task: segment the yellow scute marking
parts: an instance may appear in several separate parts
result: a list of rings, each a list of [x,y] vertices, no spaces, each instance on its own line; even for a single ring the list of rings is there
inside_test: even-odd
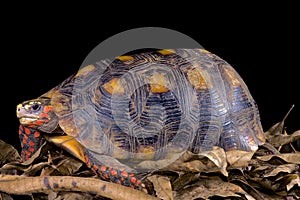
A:
[[[150,75],[149,81],[151,88],[151,92],[156,93],[164,93],[169,91],[169,90],[167,86],[168,82],[165,76],[163,75],[165,74],[154,73],[151,77]]]
[[[211,52],[207,50],[203,49],[200,49],[200,52],[207,53],[207,54],[211,54]]]
[[[32,101],[28,103],[31,105],[37,103],[37,104],[41,104],[41,102],[37,101]]]
[[[168,55],[176,53],[175,50],[171,49],[161,49],[163,50],[158,50],[157,52],[163,55]]]
[[[113,78],[113,79],[103,85],[103,87],[108,93],[113,94],[124,94],[125,92],[125,90],[121,83],[120,78]]]
[[[84,67],[79,70],[75,76],[76,77],[81,76],[85,76],[86,75],[95,69],[95,66],[93,65],[88,65]]]
[[[187,72],[187,75],[188,79],[192,86],[195,86],[193,87],[197,90],[209,89],[208,88],[207,84],[205,80],[199,71],[198,70],[200,69],[194,68],[196,69],[192,69]]]
[[[134,60],[134,57],[127,55],[123,55],[125,56],[121,56],[115,57],[118,59],[125,62],[126,61],[130,61]]]
[[[54,88],[44,94],[40,96],[43,97],[52,98],[52,97],[58,93],[59,93],[56,88]]]
[[[53,107],[54,112],[59,116],[63,116],[65,113],[70,111],[71,102],[70,101],[72,98],[69,96],[64,95],[59,92],[60,91],[56,91],[52,93],[51,102],[51,104]]]
[[[153,146],[149,146],[143,147],[144,146],[140,147],[139,151],[140,159],[151,160],[154,158],[155,154],[155,150]],[[138,159],[139,157],[139,156],[137,157]]]
[[[239,79],[238,76],[234,73],[235,72],[226,67],[224,67],[224,69],[229,78],[228,80],[230,80],[233,86],[239,86],[241,84]]]

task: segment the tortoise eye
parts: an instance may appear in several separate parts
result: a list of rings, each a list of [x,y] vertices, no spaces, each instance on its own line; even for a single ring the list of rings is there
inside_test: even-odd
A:
[[[34,105],[33,103],[31,107],[33,111],[36,111],[40,109],[40,104],[34,103]]]

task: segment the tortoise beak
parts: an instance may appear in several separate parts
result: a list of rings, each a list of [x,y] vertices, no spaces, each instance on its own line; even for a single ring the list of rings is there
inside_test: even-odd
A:
[[[20,117],[24,116],[25,112],[24,114],[24,109],[22,105],[23,104],[18,104],[17,106],[16,113],[18,118],[22,118]]]
[[[33,121],[37,119],[39,117],[36,114],[32,113],[29,112],[28,109],[21,104],[19,104],[17,105],[16,114],[18,119],[19,117],[20,121]]]

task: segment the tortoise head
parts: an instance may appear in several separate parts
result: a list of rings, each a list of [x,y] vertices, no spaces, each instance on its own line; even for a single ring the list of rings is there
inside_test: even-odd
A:
[[[57,127],[58,123],[58,119],[54,112],[53,113],[53,108],[51,104],[50,98],[36,98],[38,99],[29,100],[17,105],[17,108],[16,113],[19,120],[22,125],[32,128],[34,128],[41,131],[50,133],[51,132]]]

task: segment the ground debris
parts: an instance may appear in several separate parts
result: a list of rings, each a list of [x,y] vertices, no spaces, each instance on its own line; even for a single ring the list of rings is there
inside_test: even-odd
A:
[[[10,145],[0,141],[1,152],[0,157],[0,199],[16,200],[21,199],[51,199],[55,200],[66,199],[102,200],[117,199],[157,199],[169,200],[190,199],[240,199],[244,200],[261,199],[300,199],[300,153],[291,148],[289,152],[281,152],[281,145],[289,145],[299,137],[300,130],[290,135],[283,131],[282,124],[278,123],[266,132],[267,140],[279,153],[274,154],[263,147],[259,148],[256,152],[248,152],[237,150],[226,152],[221,147],[215,147],[210,151],[203,152],[196,154],[189,152],[184,153],[177,161],[162,169],[152,172],[145,177],[145,181],[153,187],[140,191],[119,185],[102,181],[80,161],[74,158],[67,153],[46,144],[42,146],[37,155],[22,164],[18,152]],[[277,137],[276,142],[272,141]]]

